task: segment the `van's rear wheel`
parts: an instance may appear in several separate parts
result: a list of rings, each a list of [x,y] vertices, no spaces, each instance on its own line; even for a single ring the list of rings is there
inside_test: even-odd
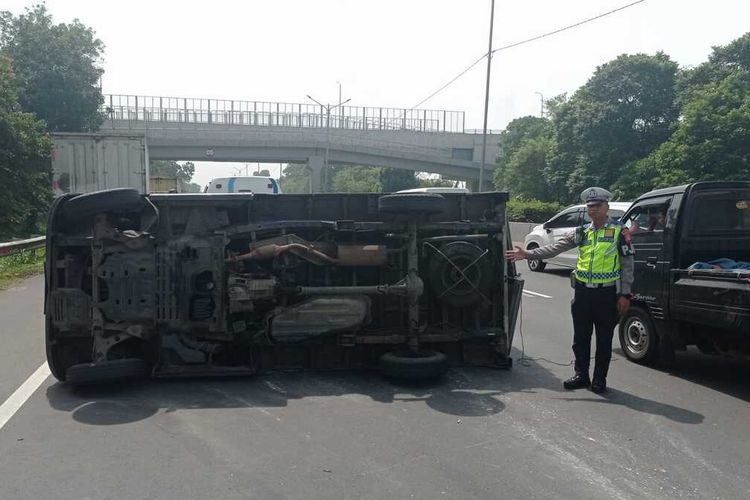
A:
[[[65,378],[67,382],[76,385],[103,384],[121,381],[145,378],[148,374],[149,369],[147,362],[138,358],[127,358],[123,359],[91,363],[75,364],[67,369]]]
[[[446,356],[442,353],[434,351],[424,350],[417,353],[403,352],[392,352],[384,354],[380,359],[380,367],[384,375],[389,378],[405,380],[424,380],[435,379],[443,375],[446,371],[448,367],[448,361]]]

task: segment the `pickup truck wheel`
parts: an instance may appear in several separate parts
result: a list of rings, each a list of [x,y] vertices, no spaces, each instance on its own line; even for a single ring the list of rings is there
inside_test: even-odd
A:
[[[448,367],[447,357],[442,353],[434,351],[424,350],[418,353],[394,352],[384,354],[380,359],[380,367],[384,375],[389,378],[407,380],[426,380],[438,378],[444,374]]]
[[[439,194],[431,193],[400,193],[381,196],[378,200],[378,208],[381,213],[408,215],[409,214],[430,215],[444,212],[445,208],[445,198]]]
[[[621,320],[619,326],[619,338],[621,347],[626,357],[632,361],[642,364],[647,364],[654,361],[658,354],[659,340],[647,311],[637,306],[631,306],[626,314]]]
[[[76,364],[69,367],[66,372],[66,381],[72,384],[77,385],[106,384],[111,382],[145,378],[148,374],[148,364],[144,360],[137,358],[126,358],[123,359],[91,363]]]
[[[539,259],[530,259],[526,261],[529,268],[532,272],[543,272],[546,267],[547,263]],[[536,244],[531,244],[525,249],[530,250],[540,247]]]

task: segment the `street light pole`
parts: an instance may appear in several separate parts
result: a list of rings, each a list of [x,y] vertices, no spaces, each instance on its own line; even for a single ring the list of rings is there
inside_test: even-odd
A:
[[[544,118],[544,97],[542,93],[540,92],[536,92],[534,93],[540,96],[540,117],[543,118]]]
[[[341,106],[351,100],[351,99],[341,102],[341,101],[336,105],[327,104],[325,105],[321,103],[308,94],[307,98],[314,102],[326,110],[327,123],[326,124],[326,145],[324,158],[323,177],[323,182],[322,191],[325,192],[326,190],[328,178],[329,150],[330,148],[330,114],[331,110]]]
[[[485,98],[484,115],[483,135],[482,158],[479,175],[479,192],[483,192],[484,173],[484,169],[486,161],[487,130],[488,110],[491,68],[492,50],[492,42],[494,19],[494,10],[495,0],[492,0],[491,5],[491,12],[489,38],[489,46],[487,56],[488,61],[487,63],[486,86]]]
[[[340,129],[343,119],[343,107],[341,107],[342,102],[342,87],[341,83],[337,80],[338,88],[338,106],[342,108],[340,108],[339,113],[340,117],[338,125]]]

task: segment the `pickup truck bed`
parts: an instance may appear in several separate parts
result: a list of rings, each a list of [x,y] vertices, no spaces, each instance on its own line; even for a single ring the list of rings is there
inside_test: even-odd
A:
[[[734,331],[750,339],[750,271],[740,272],[709,270],[691,270],[671,269],[673,280],[672,310],[676,319],[708,327]]]

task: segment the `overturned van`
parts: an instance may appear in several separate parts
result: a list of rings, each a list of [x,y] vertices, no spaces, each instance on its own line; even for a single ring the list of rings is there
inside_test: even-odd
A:
[[[523,283],[516,274],[514,264],[503,260],[503,251],[510,247],[505,193],[445,194],[432,193],[271,195],[253,194],[142,195],[133,190],[120,189],[80,195],[67,194],[56,199],[50,211],[47,240],[46,287],[46,350],[51,371],[57,379],[74,383],[91,383],[150,376],[245,375],[276,369],[380,368],[387,376],[414,379],[438,377],[452,364],[507,367]]]

